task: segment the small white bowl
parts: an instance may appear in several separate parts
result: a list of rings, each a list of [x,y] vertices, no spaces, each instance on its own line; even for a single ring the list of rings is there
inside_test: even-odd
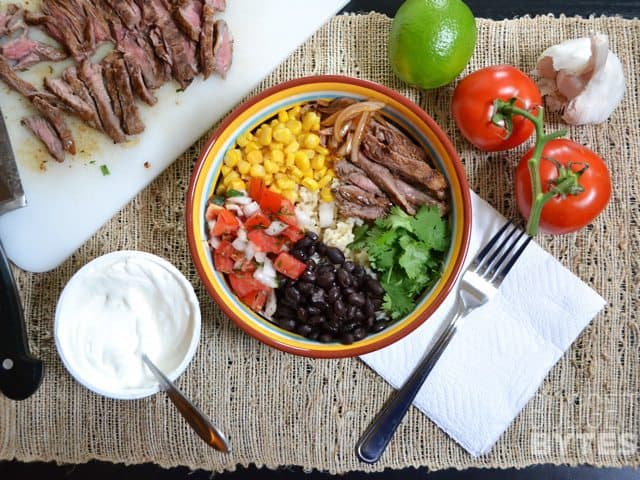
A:
[[[180,344],[175,346],[177,350],[173,353],[175,357],[174,367],[163,372],[173,381],[183,373],[193,358],[199,343],[201,328],[201,316],[198,299],[191,284],[177,268],[164,259],[146,252],[132,251],[116,251],[97,258],[88,263],[75,273],[62,291],[56,308],[54,326],[54,335],[56,347],[65,367],[76,380],[91,391],[110,398],[123,400],[144,398],[158,392],[161,387],[154,381],[138,387],[131,386],[118,388],[113,385],[108,385],[99,378],[94,378],[80,367],[81,362],[71,349],[69,342],[62,338],[70,325],[64,322],[70,322],[71,318],[67,311],[68,305],[81,290],[83,283],[98,277],[102,271],[128,259],[134,259],[136,268],[142,268],[145,264],[149,269],[159,267],[170,274],[167,278],[172,278],[183,291],[185,299],[184,306],[190,309],[189,319],[190,323]],[[145,335],[144,331],[139,333],[141,337]],[[101,295],[97,290],[95,295]]]

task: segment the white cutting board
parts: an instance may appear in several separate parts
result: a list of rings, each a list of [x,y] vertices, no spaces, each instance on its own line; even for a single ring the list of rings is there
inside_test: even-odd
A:
[[[27,207],[0,216],[0,238],[10,259],[18,266],[26,271],[41,272],[56,268],[106,222],[199,138],[219,119],[228,112],[297,47],[346,4],[348,0],[325,0],[314,2],[295,0],[227,0],[227,10],[220,15],[227,21],[234,38],[233,63],[225,81],[215,75],[204,81],[199,77],[183,92],[177,92],[178,86],[172,82],[157,90],[158,104],[153,107],[139,106],[147,130],[125,144],[115,145],[102,135],[70,119],[69,123],[74,131],[78,152],[75,156],[68,155],[61,165],[49,158],[44,172],[39,166],[48,157],[44,148],[20,123],[20,119],[31,111],[28,102],[0,82],[0,102],[10,136],[28,203]],[[50,72],[50,64],[42,64],[34,68],[23,77],[40,87],[42,77]],[[99,168],[103,164],[108,166],[111,175],[104,176]],[[31,10],[40,2],[28,1]],[[65,62],[54,69],[58,72],[66,66]],[[0,0],[3,8],[9,2]]]

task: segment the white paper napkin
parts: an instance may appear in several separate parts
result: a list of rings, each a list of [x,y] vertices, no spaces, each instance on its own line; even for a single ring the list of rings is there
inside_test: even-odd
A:
[[[605,305],[606,301],[535,243],[531,242],[506,279],[494,299],[459,322],[456,334],[436,365],[413,403],[472,455],[477,456],[487,453],[536,391],[549,371],[589,322]],[[455,296],[451,294],[427,322],[409,336],[382,350],[362,356],[362,360],[381,375],[395,388],[401,386],[422,356],[453,306]],[[473,225],[466,265],[472,260],[477,252],[503,224],[505,219],[487,203],[472,192]]]

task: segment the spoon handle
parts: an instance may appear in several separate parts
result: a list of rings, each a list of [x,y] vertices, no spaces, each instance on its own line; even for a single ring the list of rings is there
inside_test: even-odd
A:
[[[201,410],[197,407],[188,399],[182,393],[155,365],[145,353],[141,356],[147,366],[156,377],[172,402],[184,418],[195,431],[207,444],[224,453],[229,453],[231,450],[228,441],[222,432],[218,430]]]

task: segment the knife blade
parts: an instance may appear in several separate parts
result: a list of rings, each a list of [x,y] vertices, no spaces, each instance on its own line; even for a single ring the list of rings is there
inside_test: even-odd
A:
[[[27,398],[37,390],[41,382],[43,374],[43,363],[31,355],[28,345],[23,311],[8,259],[0,242],[0,390],[8,397],[15,400],[22,400]],[[0,110],[0,215],[15,209],[26,206],[26,199],[3,116]]]

